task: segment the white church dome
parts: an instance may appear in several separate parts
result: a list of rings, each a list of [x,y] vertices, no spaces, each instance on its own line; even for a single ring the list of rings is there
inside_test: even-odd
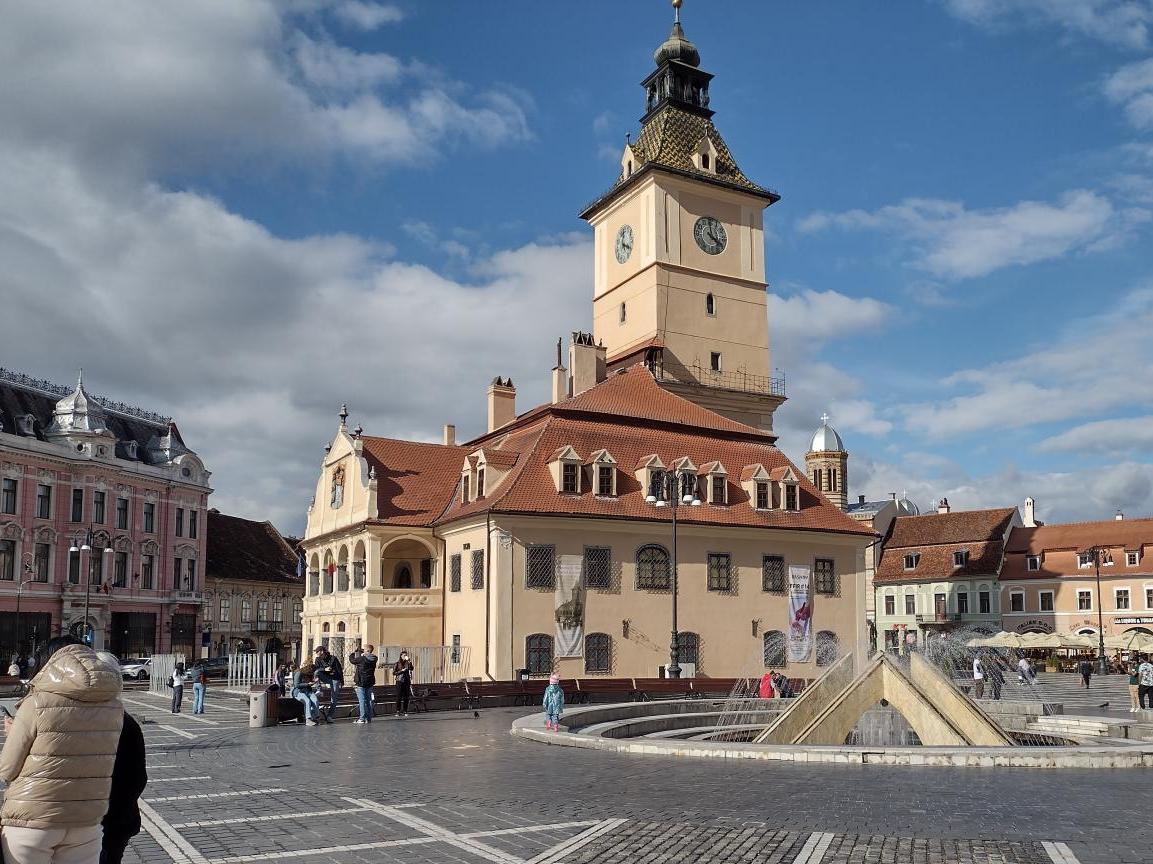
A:
[[[842,440],[838,433],[828,423],[829,418],[827,414],[822,417],[822,424],[813,437],[809,452],[845,452]]]

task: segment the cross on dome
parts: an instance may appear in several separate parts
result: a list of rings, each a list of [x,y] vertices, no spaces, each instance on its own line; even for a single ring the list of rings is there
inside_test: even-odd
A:
[[[821,420],[823,425],[827,426],[828,422],[831,418],[827,411],[821,415]]]

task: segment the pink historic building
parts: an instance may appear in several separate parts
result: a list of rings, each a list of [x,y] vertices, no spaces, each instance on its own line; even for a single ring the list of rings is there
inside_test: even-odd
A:
[[[93,644],[125,657],[173,651],[200,656],[209,473],[195,453],[186,447],[173,420],[88,394],[81,380],[72,390],[0,368],[0,656],[5,664],[13,653],[27,654],[44,639],[67,632],[83,638],[86,622]]]

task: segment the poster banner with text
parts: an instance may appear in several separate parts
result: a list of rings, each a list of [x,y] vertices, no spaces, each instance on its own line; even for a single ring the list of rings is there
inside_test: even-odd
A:
[[[583,630],[584,598],[582,574],[583,555],[560,555],[557,562],[555,601],[556,636],[554,652],[555,657],[578,657],[583,655]]]
[[[812,648],[812,608],[810,604],[810,592],[811,568],[803,565],[790,565],[788,574],[789,604],[788,658],[790,662],[804,662],[810,659]]]

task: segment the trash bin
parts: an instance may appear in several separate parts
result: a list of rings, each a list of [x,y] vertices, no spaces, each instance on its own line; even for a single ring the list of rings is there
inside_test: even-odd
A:
[[[254,688],[250,691],[250,710],[249,725],[253,728],[258,728],[277,725],[279,708],[279,689],[274,686]]]
[[[522,682],[526,682],[530,680],[530,673],[528,669],[519,669],[518,674],[519,680]]]

